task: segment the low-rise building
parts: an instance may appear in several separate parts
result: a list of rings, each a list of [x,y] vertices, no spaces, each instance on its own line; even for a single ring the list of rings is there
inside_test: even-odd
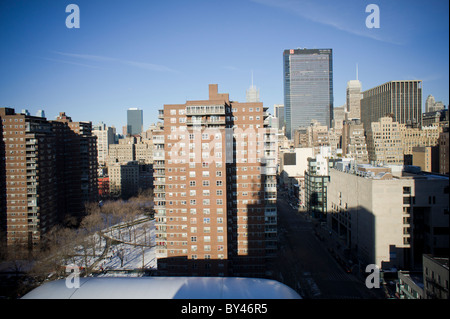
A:
[[[396,284],[396,292],[397,298],[402,299],[423,299],[424,293],[423,276],[422,272],[398,271],[398,280]]]
[[[445,257],[439,257],[428,254],[423,254],[423,271],[424,293],[424,299],[449,299],[449,260],[448,255]]]

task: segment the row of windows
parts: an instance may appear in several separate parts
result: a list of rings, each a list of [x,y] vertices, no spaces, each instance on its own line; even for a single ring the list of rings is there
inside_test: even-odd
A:
[[[210,191],[209,189],[207,190],[203,190],[202,193],[203,196],[210,196]],[[195,190],[190,190],[189,195],[190,196],[197,196],[197,191]],[[216,190],[216,195],[218,196],[222,196],[223,194],[223,190]],[[180,194],[181,197],[186,197],[187,195],[187,193],[185,192],[181,192],[181,193],[175,193],[175,196],[177,196],[177,194]],[[170,192],[166,194],[169,196],[167,197],[173,197],[174,195],[174,193]]]
[[[14,122],[23,122],[23,118],[18,119],[16,118],[15,117]],[[14,120],[11,118],[10,117],[9,122],[11,122]],[[2,120],[4,123],[8,121],[5,119]]]
[[[187,205],[187,201],[183,200],[179,201],[169,201],[169,205],[172,205],[179,202],[179,204],[183,205]],[[197,205],[197,203],[200,204],[200,201],[197,201],[196,199],[192,199],[189,201],[190,205]],[[210,205],[211,203],[209,199],[203,199],[202,204],[205,205]],[[223,205],[223,200],[221,199],[217,199],[216,201],[216,205]]]
[[[234,183],[231,185],[229,185],[229,189],[244,188],[252,187],[256,187],[258,189],[262,188],[261,187],[261,183],[241,183],[243,184],[238,183]],[[186,189],[186,184],[168,184],[165,186],[169,189],[178,189],[178,188],[182,189]],[[202,181],[202,186],[206,187],[210,186],[210,182],[205,180],[206,181]],[[190,181],[190,185],[188,186],[195,187],[196,185],[196,181]],[[266,184],[265,187],[276,187],[276,184]]]

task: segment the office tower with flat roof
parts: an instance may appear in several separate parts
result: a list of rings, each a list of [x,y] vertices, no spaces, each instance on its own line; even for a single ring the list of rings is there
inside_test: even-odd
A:
[[[366,131],[371,130],[371,123],[378,121],[383,117],[392,115],[393,121],[413,127],[422,127],[422,80],[407,80],[405,81],[391,81],[365,91],[362,93],[361,106],[361,121]]]
[[[330,128],[331,126],[333,115],[333,82],[332,59],[332,49],[290,49],[283,52],[284,99],[286,130],[286,135],[289,139],[293,138],[294,130],[300,127],[308,127],[313,119]]]
[[[127,135],[137,135],[142,133],[143,131],[143,110],[141,110],[137,108],[129,108],[127,111]]]
[[[159,116],[165,121],[162,129],[153,131],[156,237],[158,270],[161,274],[184,275],[213,275],[264,276],[267,262],[275,256],[277,232],[276,211],[276,140],[265,127],[268,114],[262,102],[252,102],[242,103],[230,101],[228,94],[219,94],[217,84],[210,84],[209,89],[209,99],[176,104],[165,105]]]
[[[276,118],[278,118],[278,127],[281,131],[285,125],[285,121],[284,106],[283,104],[274,104],[274,113]]]

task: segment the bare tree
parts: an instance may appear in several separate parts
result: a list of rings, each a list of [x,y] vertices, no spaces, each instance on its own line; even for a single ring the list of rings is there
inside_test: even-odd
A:
[[[117,252],[117,257],[120,259],[121,263],[121,267],[123,267],[124,257],[125,259],[125,254],[123,248],[119,248]]]
[[[96,257],[97,239],[100,238],[100,244],[101,242],[101,238],[100,233],[103,225],[103,221],[98,211],[94,211],[83,219],[80,226],[84,231],[86,237],[86,241],[90,246],[92,250],[94,259]]]

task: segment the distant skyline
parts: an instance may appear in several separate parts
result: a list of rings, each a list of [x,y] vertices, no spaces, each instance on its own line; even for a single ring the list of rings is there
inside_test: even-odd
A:
[[[287,49],[306,48],[333,48],[333,76],[334,108],[345,104],[347,81],[356,79],[356,67],[364,91],[392,80],[423,80],[423,110],[428,95],[432,94],[437,100],[449,105],[449,2],[440,0],[425,1],[289,0],[242,0],[220,1],[193,0],[146,1],[142,0],[126,1],[73,0],[69,1],[39,0],[35,1],[15,0],[2,0],[0,4],[0,38],[2,49],[0,53],[0,107],[13,107],[18,112],[26,108],[32,116],[42,109],[51,121],[62,111],[76,121],[91,121],[96,124],[102,121],[109,126],[115,126],[118,133],[126,123],[126,113],[129,108],[138,108],[144,111],[144,130],[158,121],[158,111],[165,104],[182,104],[187,100],[208,99],[208,84],[217,83],[220,92],[229,93],[231,100],[245,102],[247,90],[253,83],[260,91],[260,99],[273,115],[273,104],[283,104],[283,51]],[[65,8],[72,2],[80,7],[80,29],[68,29],[65,24],[66,16]],[[380,7],[380,29],[368,29],[365,24],[366,16],[365,8],[372,2]]]

